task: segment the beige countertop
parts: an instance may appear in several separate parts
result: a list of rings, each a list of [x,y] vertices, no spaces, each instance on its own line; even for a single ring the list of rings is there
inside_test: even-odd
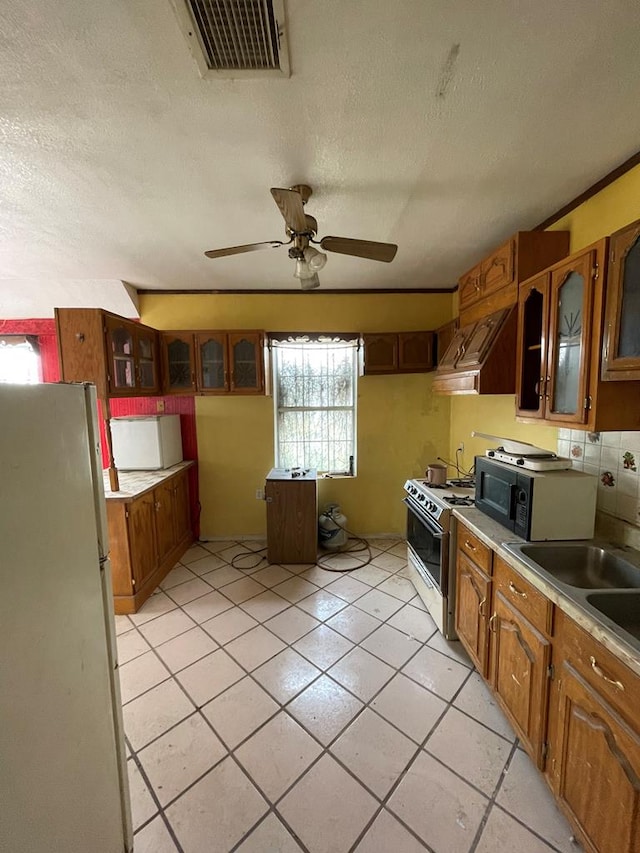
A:
[[[576,622],[613,653],[636,673],[640,676],[640,642],[626,633],[608,624],[608,620],[582,601],[578,595],[572,595],[571,588],[555,580],[541,570],[540,572],[534,570],[505,548],[504,543],[523,543],[524,541],[474,507],[453,508],[453,516],[464,522],[477,537],[495,552],[516,571]]]
[[[151,490],[180,471],[195,465],[194,461],[183,461],[167,469],[147,471],[118,471],[119,483],[120,487],[118,491],[111,491],[108,470],[103,470],[103,477],[106,500],[131,500]]]

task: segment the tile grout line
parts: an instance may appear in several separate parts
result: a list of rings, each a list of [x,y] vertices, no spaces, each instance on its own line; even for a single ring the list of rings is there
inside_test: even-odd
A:
[[[285,704],[278,700],[276,700],[278,705],[278,709],[269,717],[269,720],[265,721],[262,725],[253,731],[242,741],[236,745],[233,749],[228,751],[229,756],[233,756],[234,751],[238,749],[252,737],[265,725],[276,716],[280,711],[284,711],[290,716],[294,716],[287,710],[287,706],[292,702],[303,692],[314,683],[319,678],[323,676],[321,675],[326,675],[331,678],[328,674],[328,670],[332,668],[336,663],[356,648],[361,648],[369,654],[370,654],[378,660],[385,664],[389,666],[389,664],[394,671],[393,674],[389,677],[376,693],[372,695],[368,701],[363,704],[363,706],[354,717],[350,719],[340,731],[339,733],[335,735],[331,741],[326,746],[318,741],[314,734],[308,731],[303,724],[294,717],[293,718],[297,725],[300,725],[303,731],[315,741],[313,742],[318,742],[320,745],[321,751],[319,755],[316,760],[309,765],[309,766],[292,784],[280,797],[277,802],[278,802],[286,796],[292,788],[296,786],[299,782],[323,756],[323,755],[328,754],[335,760],[336,760],[339,765],[351,776],[355,779],[358,784],[363,786],[368,792],[369,790],[366,785],[363,785],[362,781],[355,776],[348,768],[344,767],[340,761],[330,751],[331,746],[335,743],[347,728],[364,712],[365,708],[368,708],[379,717],[384,720],[387,724],[392,726],[396,730],[405,737],[409,737],[390,721],[387,720],[376,712],[374,708],[371,707],[371,703],[373,703],[379,694],[388,684],[395,676],[401,673],[405,675],[405,677],[411,677],[406,675],[406,673],[402,673],[402,668],[408,664],[412,660],[414,656],[418,654],[420,650],[427,646],[433,650],[431,651],[436,651],[440,655],[445,658],[449,657],[444,654],[437,649],[428,646],[429,640],[438,632],[434,631],[425,641],[417,641],[419,646],[415,649],[417,650],[399,666],[394,665],[387,662],[389,661],[384,661],[375,654],[364,648],[360,645],[364,642],[383,625],[388,624],[388,621],[408,604],[414,599],[407,600],[399,598],[390,593],[386,593],[386,591],[382,590],[387,595],[391,597],[400,602],[400,607],[395,611],[391,614],[384,620],[377,620],[381,623],[378,625],[370,632],[357,643],[353,644],[352,648],[350,649],[341,656],[334,661],[326,668],[318,667],[319,671],[318,676],[306,685],[302,687],[300,691],[293,696],[289,698]],[[423,748],[425,743],[431,735],[431,734],[439,724],[444,716],[448,711],[450,707],[454,707],[453,703],[457,697],[457,696],[469,679],[474,670],[470,669],[462,684],[461,684],[459,689],[450,700],[446,703],[446,707],[444,708],[442,713],[438,719],[425,739],[421,744],[417,746],[416,751],[413,757],[408,764],[405,770],[401,776],[397,781],[396,785],[393,786],[390,790],[386,798],[385,797],[385,802],[390,797],[392,793],[395,789],[410,767],[414,763],[417,756]],[[277,638],[281,641],[285,643],[285,648],[278,652],[273,656],[259,665],[258,667],[254,667],[254,670],[259,668],[270,660],[278,654],[279,654],[287,648],[289,648],[299,654],[298,650],[294,648],[294,643],[298,642],[301,639],[306,636],[321,625],[327,623],[327,620],[331,619],[332,617],[343,610],[347,607],[351,605],[356,606],[354,603],[373,589],[376,589],[376,587],[371,587],[370,584],[367,584],[370,588],[361,594],[358,598],[351,601],[347,600],[342,608],[340,608],[340,611],[336,611],[336,614],[331,614],[320,620],[320,624],[313,627],[306,633],[295,639],[291,642],[288,642],[279,637]],[[211,767],[191,785],[186,788],[171,801],[167,804],[166,808],[173,804],[177,799],[184,795],[185,792],[203,778],[223,760],[228,756],[224,755],[216,764]],[[195,712],[199,713],[202,718],[204,719],[207,724],[212,730],[216,736],[220,739],[221,742],[224,746],[224,739],[220,738],[215,728],[205,716],[202,712],[202,706],[195,706]],[[264,686],[259,683],[253,676],[253,671],[247,671],[243,665],[239,664],[240,669],[246,674],[244,675],[251,677],[254,682],[257,683],[260,688],[265,689]],[[287,600],[287,606],[284,611],[280,612],[285,612],[292,607],[295,607],[303,612],[302,608],[297,608],[298,602],[291,602]],[[247,633],[252,630],[259,625],[253,626],[245,632],[235,637],[228,641],[227,640],[227,645]],[[267,815],[264,815],[260,820],[252,829],[250,829],[248,834],[250,835],[257,825],[263,821],[270,812],[267,812]],[[393,577],[398,574],[398,572],[402,571],[403,567],[399,567],[395,573],[386,572],[389,574],[389,577]],[[276,638],[278,636],[266,626],[265,622],[259,622],[258,620],[258,624],[263,626],[273,634]],[[175,604],[178,609],[183,609],[182,605],[177,604],[173,598],[169,594],[168,596],[171,601]],[[250,777],[241,765],[239,765],[245,775],[247,775],[253,785],[257,783]],[[225,649],[225,646],[221,644],[212,637],[210,638],[217,644],[219,649]],[[196,623],[194,619],[194,625],[187,630],[193,630],[193,627],[202,627],[202,623]],[[184,689],[180,683],[180,686],[187,696],[190,702],[195,705],[195,704],[189,695]],[[171,671],[170,677],[175,678],[177,680],[176,676],[181,670],[177,670],[175,673]],[[232,607],[240,607],[242,603],[231,602]],[[423,685],[418,682],[415,682],[421,687],[431,693],[434,691],[431,691]],[[403,633],[407,636],[412,636],[404,632],[400,629],[394,628],[394,626],[389,626],[400,632],[398,633]],[[226,689],[217,695],[217,696],[221,695],[233,686],[233,684],[225,688]],[[344,689],[351,695],[356,695],[351,693],[351,692],[348,688],[344,688],[344,685],[339,685]],[[372,792],[370,792],[378,802],[380,802],[380,798]],[[156,740],[148,742],[150,743],[144,745],[140,750],[144,749]],[[378,582],[377,586],[378,586],[390,578],[386,578]],[[377,811],[375,816],[374,814],[374,819],[384,806],[384,803]],[[212,590],[217,591],[221,591],[222,588],[218,588],[212,587]],[[161,737],[172,729],[169,729],[158,736]],[[145,640],[145,642],[150,643],[142,633],[141,635]],[[475,721],[479,723],[480,721],[475,720],[471,715],[466,715]],[[137,752],[134,750],[132,750],[132,755],[137,756]],[[186,666],[183,669],[197,662],[198,661],[194,661]],[[411,738],[407,738],[415,745],[416,742]],[[455,660],[455,658],[448,658],[459,664],[460,662]],[[358,701],[362,701],[361,697],[357,696],[355,697]],[[327,586],[329,586],[332,584],[326,584],[325,587],[321,587],[318,589],[323,589]],[[230,652],[227,652],[232,659],[235,660]],[[213,697],[208,701],[205,705],[210,701],[214,701],[212,700],[218,697]],[[156,647],[151,646],[151,648],[155,653]],[[268,618],[273,618],[280,614],[276,614]],[[442,700],[442,697],[437,694],[433,694],[435,695]],[[137,630],[140,626],[134,625],[133,626]],[[163,642],[169,642],[176,637],[170,639]],[[292,574],[292,578],[286,579],[289,580],[297,576]],[[159,618],[161,616],[166,614],[159,614],[159,616],[154,618]],[[190,718],[194,714],[190,714],[186,719]],[[354,642],[347,637],[346,639],[350,642]],[[298,837],[294,834],[296,833],[292,833],[293,837],[296,838]],[[205,581],[210,587],[212,585],[207,581]],[[238,679],[234,684],[237,684],[241,679]],[[227,596],[226,596],[221,592],[222,595],[229,600]],[[312,661],[310,662],[315,666],[318,666]],[[414,608],[417,610],[422,610],[422,608]],[[415,835],[412,830],[410,830],[412,835]],[[368,831],[368,827],[365,828],[365,832]],[[238,764],[237,758],[234,763]],[[265,797],[266,801],[269,802],[268,798]],[[419,843],[424,844],[421,839]],[[154,620],[148,620],[148,622],[152,622]],[[271,695],[267,689],[267,694]],[[237,843],[239,844],[242,843],[242,840]],[[489,730],[493,731],[487,726],[485,727],[490,729]],[[140,760],[138,757],[137,761],[140,762]],[[263,593],[258,593],[255,595],[262,594]],[[209,654],[213,654],[213,652],[209,652]],[[255,786],[260,790],[259,786]],[[270,621],[267,618],[266,622]],[[202,629],[206,632],[207,634],[206,629]],[[275,808],[272,804],[272,809]],[[266,587],[267,590],[271,588]],[[459,711],[462,709],[455,709]],[[179,722],[184,722],[184,718],[183,720]],[[245,838],[248,836],[246,835],[243,837]],[[229,583],[235,582],[234,580]],[[193,618],[188,615],[190,614],[186,614],[191,618]],[[465,712],[461,711],[464,715]],[[326,626],[330,628],[332,626]],[[339,634],[340,636],[340,632],[336,632]],[[181,636],[180,634],[175,636]],[[164,661],[162,661],[162,662],[164,666]],[[389,547],[394,547],[393,545]],[[225,567],[220,567],[221,569]],[[316,593],[311,593],[312,595]],[[311,613],[307,615],[312,615]],[[367,615],[372,615],[371,613]],[[214,616],[210,618],[215,618]],[[447,768],[450,770],[452,768]],[[207,655],[202,656],[206,657]],[[180,723],[175,724],[179,725]],[[333,581],[330,583],[334,583]],[[199,660],[203,658],[197,659]],[[225,748],[227,748],[225,744]],[[415,836],[416,838],[419,836]],[[361,611],[366,612],[367,611]],[[161,810],[164,811],[164,809]]]

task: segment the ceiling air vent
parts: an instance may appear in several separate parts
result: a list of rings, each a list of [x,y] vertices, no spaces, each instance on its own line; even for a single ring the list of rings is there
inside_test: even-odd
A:
[[[285,29],[284,0],[172,0],[181,27],[188,40],[193,55],[203,76],[238,77],[255,77],[267,75],[289,76],[289,63]]]

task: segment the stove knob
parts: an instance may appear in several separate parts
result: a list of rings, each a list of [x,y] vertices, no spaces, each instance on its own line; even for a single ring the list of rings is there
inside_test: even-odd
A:
[[[435,503],[431,502],[429,504],[429,510],[433,512],[434,512],[437,510],[437,506]]]
[[[423,493],[419,493],[421,494],[418,494],[418,501],[422,503],[425,503],[426,499],[425,495]]]

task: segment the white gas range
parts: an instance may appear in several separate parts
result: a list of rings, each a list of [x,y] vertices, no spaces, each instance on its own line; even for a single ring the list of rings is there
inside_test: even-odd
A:
[[[404,486],[406,494],[404,501],[407,507],[407,537],[409,570],[413,583],[439,629],[447,639],[457,639],[454,626],[455,612],[455,549],[451,547],[452,511],[453,506],[470,506],[474,504],[475,484],[471,477],[448,481],[446,485],[438,486],[430,484],[424,479],[408,479]]]

